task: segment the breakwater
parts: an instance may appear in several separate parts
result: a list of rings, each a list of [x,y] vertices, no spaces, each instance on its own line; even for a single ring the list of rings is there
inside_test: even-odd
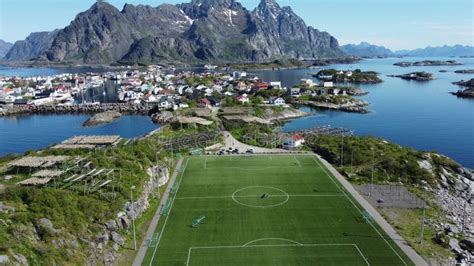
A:
[[[20,106],[13,106],[3,107],[0,111],[0,117],[7,116],[21,115],[44,114],[92,114],[105,112],[110,111],[114,111],[119,112],[125,114],[137,114],[148,115],[152,107],[146,104],[113,103],[103,103],[101,104],[87,104],[65,105],[44,105],[34,106],[30,105]]]

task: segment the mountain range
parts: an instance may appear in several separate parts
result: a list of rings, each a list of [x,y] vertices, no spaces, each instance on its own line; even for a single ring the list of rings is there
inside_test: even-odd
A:
[[[13,45],[12,43],[6,42],[0,39],[0,58],[2,58],[6,55]]]
[[[308,25],[288,7],[282,7],[274,0],[261,0],[260,4],[251,12],[234,0],[192,0],[191,2],[176,5],[164,4],[157,7],[126,4],[121,10],[103,1],[98,1],[88,10],[78,14],[67,27],[50,32],[33,33],[24,40],[16,42],[4,58],[8,60],[42,60],[52,62],[68,62],[93,64],[112,63],[155,63],[180,61],[185,62],[233,62],[266,61],[279,58],[331,58],[347,56],[340,48],[337,40],[327,32],[322,32]]]
[[[393,51],[383,46],[379,46],[365,42],[361,42],[360,44],[349,44],[341,46],[341,49],[346,53],[353,56],[363,58],[386,57],[440,57],[463,56],[474,56],[474,46],[467,46],[459,45],[449,46],[429,47],[412,50],[405,50]]]

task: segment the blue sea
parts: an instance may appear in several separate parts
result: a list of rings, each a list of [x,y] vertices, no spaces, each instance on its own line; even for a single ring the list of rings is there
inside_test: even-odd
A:
[[[474,168],[474,100],[458,98],[448,92],[458,91],[459,87],[451,84],[452,82],[474,78],[473,74],[455,74],[455,70],[474,69],[474,58],[389,58],[365,60],[355,64],[334,65],[324,68],[334,68],[342,70],[352,69],[371,70],[379,72],[384,82],[379,84],[368,84],[359,86],[370,93],[360,98],[370,102],[370,114],[360,114],[331,111],[312,110],[308,108],[302,108],[307,111],[312,111],[313,115],[286,123],[284,129],[288,131],[327,125],[335,127],[343,127],[353,130],[356,135],[369,135],[383,138],[401,145],[427,151],[434,151],[448,156],[468,167]],[[145,134],[158,126],[153,125],[148,117],[135,116],[125,117],[109,125],[89,129],[80,127],[88,116],[78,115],[40,116],[0,118],[0,156],[12,152],[21,153],[29,149],[38,149],[63,140],[73,135],[84,134],[118,134],[124,137],[132,137]],[[309,75],[319,70],[300,69],[295,70],[259,71],[252,73],[267,81],[280,81],[286,86],[298,85],[302,78],[313,78]],[[462,66],[410,67],[402,68],[392,64],[403,61],[446,60],[453,59],[463,62]],[[22,76],[54,74],[74,71],[67,69],[4,69],[0,68],[0,75],[9,76],[13,75]],[[437,80],[426,82],[407,81],[390,77],[386,75],[403,74],[415,71],[426,71],[434,74]],[[75,72],[92,71],[74,69]],[[448,70],[441,74],[439,70]]]
[[[456,60],[465,63],[461,66],[443,66],[415,67],[401,68],[392,64],[403,61],[442,60],[453,60],[453,58],[387,58],[365,60],[356,64],[344,65],[333,65],[325,68],[334,68],[342,70],[352,69],[371,70],[379,72],[384,82],[379,84],[359,85],[365,90],[369,91],[369,94],[360,98],[369,102],[369,114],[346,113],[334,111],[317,111],[303,108],[307,111],[315,111],[314,115],[293,121],[286,124],[284,129],[288,131],[327,125],[335,127],[344,127],[355,131],[355,135],[369,135],[383,138],[401,145],[427,151],[435,151],[448,156],[469,168],[474,168],[474,99],[465,99],[454,96],[448,92],[458,91],[459,87],[452,84],[452,82],[474,78],[473,74],[456,74],[454,70],[469,69],[474,69],[474,58],[454,58]],[[311,79],[311,74],[319,70],[303,70],[262,71],[254,73],[265,81],[281,81],[286,86],[297,85],[302,78]],[[403,74],[416,71],[424,71],[433,73],[437,80],[426,82],[407,81],[399,78],[388,77],[386,75]],[[441,74],[439,70],[448,70]]]
[[[81,125],[91,116],[87,115],[34,115],[30,116],[20,116],[0,118],[0,156],[13,153],[21,154],[29,150],[36,150],[44,148],[52,144],[59,143],[68,138],[78,135],[119,135],[125,138],[132,138],[142,136],[158,128],[160,125],[153,124],[150,118],[146,116],[136,115],[124,116],[111,123],[94,127],[86,128]]]

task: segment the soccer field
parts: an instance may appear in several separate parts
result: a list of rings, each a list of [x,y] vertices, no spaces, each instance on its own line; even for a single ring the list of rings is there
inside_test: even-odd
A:
[[[156,237],[149,247],[143,265],[196,265],[413,265],[411,261],[383,231],[376,223],[372,223],[366,213],[314,156],[306,155],[272,156],[199,157],[185,158],[168,204],[169,214],[162,217],[156,231]]]

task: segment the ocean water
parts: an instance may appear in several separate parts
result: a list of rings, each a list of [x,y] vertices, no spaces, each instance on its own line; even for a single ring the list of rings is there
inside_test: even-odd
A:
[[[370,92],[360,98],[370,102],[370,114],[361,114],[316,110],[308,108],[302,108],[315,114],[286,123],[284,129],[288,131],[327,125],[335,127],[343,127],[353,130],[356,135],[366,135],[380,137],[401,145],[427,151],[434,151],[448,156],[468,167],[474,168],[474,100],[458,98],[448,93],[460,89],[451,82],[474,78],[474,74],[454,74],[455,70],[474,69],[474,58],[454,58],[465,65],[459,66],[414,67],[402,68],[392,64],[402,61],[441,60],[449,60],[453,58],[390,58],[365,60],[356,64],[334,65],[324,68],[373,70],[379,72],[384,82],[380,84],[368,84],[358,86]],[[156,128],[147,117],[133,116],[123,118],[109,125],[88,129],[80,127],[88,116],[78,115],[41,116],[0,118],[0,156],[12,152],[20,153],[30,149],[38,149],[63,140],[73,135],[84,134],[118,134],[124,137],[132,137],[144,134]],[[297,85],[302,78],[312,78],[310,74],[319,70],[300,69],[298,70],[258,71],[252,73],[267,81],[280,81],[286,86]],[[0,68],[0,75],[14,75],[21,76],[55,74],[66,72],[86,72],[92,70],[80,69],[69,70],[65,68],[57,69],[4,69]],[[406,81],[398,78],[386,77],[390,75],[408,73],[414,71],[426,71],[434,74],[437,80],[426,82]],[[114,101],[113,89],[109,89],[104,101]],[[92,93],[93,98],[104,97],[100,92]],[[448,70],[441,74],[439,70]]]
[[[68,138],[78,135],[119,135],[125,138],[131,138],[144,135],[158,128],[160,125],[153,124],[150,118],[146,116],[136,115],[124,116],[111,123],[90,128],[82,127],[82,123],[86,121],[90,116],[88,115],[33,115],[31,116],[21,116],[0,118],[0,157],[12,153],[20,154],[30,150],[36,150],[44,148],[52,144],[59,143]]]
[[[457,98],[448,92],[457,91],[459,87],[451,84],[452,82],[474,78],[474,75],[453,73],[455,70],[468,69],[474,69],[474,58],[454,58],[465,64],[461,66],[442,66],[401,68],[392,64],[402,61],[419,61],[428,59],[439,60],[448,60],[453,58],[390,58],[365,60],[356,64],[346,65],[333,65],[325,68],[334,68],[342,70],[352,69],[371,70],[379,72],[384,82],[379,84],[359,85],[365,90],[369,91],[369,94],[360,98],[369,102],[370,114],[361,114],[316,110],[308,108],[302,108],[307,111],[313,111],[314,115],[292,121],[286,124],[284,129],[288,131],[327,125],[335,127],[343,127],[354,130],[356,135],[366,135],[380,137],[404,146],[412,147],[420,150],[435,151],[448,156],[459,162],[467,167],[474,168],[474,99]],[[308,73],[314,73],[319,70],[296,70],[262,71],[254,73],[265,81],[275,81],[280,80],[286,86],[291,86],[299,83],[301,78],[313,78]],[[416,71],[424,71],[433,73],[437,80],[426,82],[406,81],[398,78],[386,77],[389,75],[409,73]],[[448,73],[440,73],[439,70],[448,70]]]

